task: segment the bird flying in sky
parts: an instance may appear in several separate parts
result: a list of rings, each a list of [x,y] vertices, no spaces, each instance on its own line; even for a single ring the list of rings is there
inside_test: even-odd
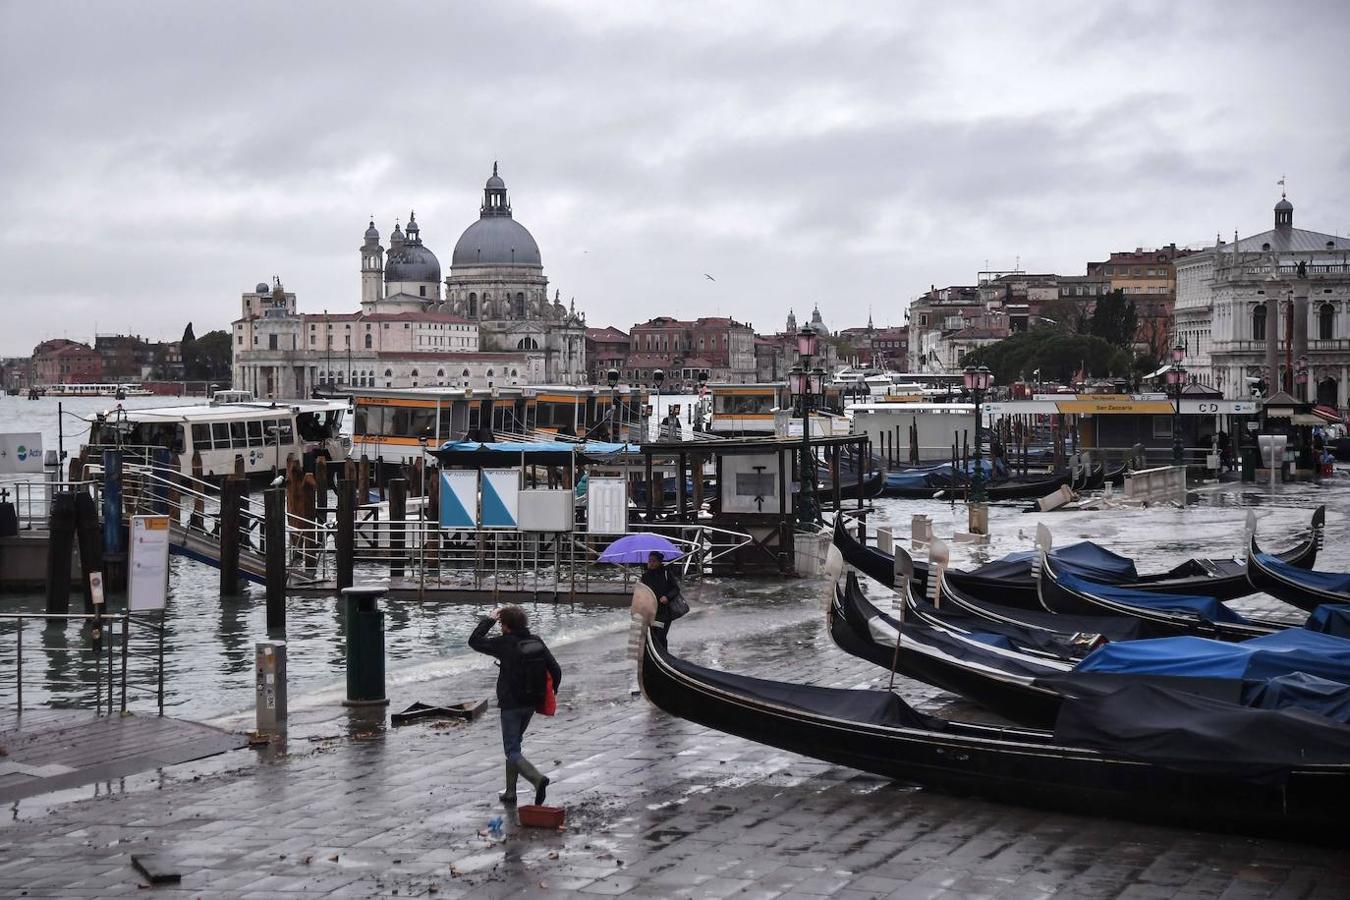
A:
[[[716,279],[711,275],[707,273],[704,273],[705,278],[711,281],[716,281]]]

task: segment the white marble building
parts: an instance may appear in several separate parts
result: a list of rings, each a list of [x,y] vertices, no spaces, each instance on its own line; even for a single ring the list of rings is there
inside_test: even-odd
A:
[[[1275,206],[1274,229],[1227,243],[1217,239],[1215,246],[1177,261],[1176,338],[1186,347],[1185,367],[1196,380],[1219,388],[1227,398],[1248,398],[1256,381],[1271,383],[1272,371],[1292,393],[1299,389],[1292,382],[1289,363],[1306,356],[1308,376],[1305,398],[1345,410],[1350,402],[1350,238],[1293,227],[1293,205],[1284,197]]]
[[[445,280],[445,309],[478,324],[481,350],[503,352],[518,350],[543,354],[547,384],[586,384],[585,339],[585,318],[570,305],[565,309],[556,293],[551,302],[538,245],[528,230],[513,218],[507,190],[494,162],[492,176],[486,181],[479,220],[468,226],[454,247],[450,274]]]
[[[397,387],[439,385],[481,388],[543,382],[544,368],[542,354],[479,352],[478,325],[450,313],[402,309],[401,291],[387,307],[377,301],[354,313],[297,314],[294,294],[285,293],[278,280],[270,291],[261,282],[254,291],[243,295],[243,316],[233,324],[234,346],[233,387],[253,391],[259,398],[294,398],[306,396],[316,388],[333,385],[360,387]]]
[[[386,253],[373,219],[364,233],[360,254],[361,300],[357,313],[297,313],[295,295],[264,283],[243,296],[241,317],[234,322],[234,387],[251,390],[260,398],[301,397],[324,385],[396,387],[435,385],[482,388],[522,384],[585,384],[585,317],[549,298],[539,248],[528,231],[513,219],[506,188],[495,167],[485,187],[479,219],[465,230],[455,245],[450,276],[442,282],[440,261],[425,243],[413,212],[404,227],[395,224]]]

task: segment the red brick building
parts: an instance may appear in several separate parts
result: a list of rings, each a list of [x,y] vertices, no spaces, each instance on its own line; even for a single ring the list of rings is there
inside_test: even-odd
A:
[[[652,370],[659,368],[666,372],[667,383],[692,387],[696,382],[700,370],[707,370],[710,382],[750,383],[755,380],[756,365],[753,328],[727,317],[704,317],[690,321],[660,316],[631,327],[629,338],[629,351],[623,373],[624,379],[636,383],[648,383]]]
[[[588,379],[591,384],[605,384],[608,370],[613,367],[623,373],[629,353],[629,335],[611,325],[601,328],[587,328],[585,332],[585,350],[588,369]]]
[[[32,377],[35,384],[44,386],[65,383],[100,383],[103,379],[102,357],[97,351],[85,344],[62,338],[45,341],[35,348],[32,358]]]

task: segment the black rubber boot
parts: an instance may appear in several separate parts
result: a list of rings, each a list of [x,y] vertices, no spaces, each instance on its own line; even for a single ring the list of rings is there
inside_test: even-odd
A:
[[[550,783],[549,779],[538,771],[528,760],[522,759],[518,765],[519,771],[535,787],[535,805],[543,805],[546,798],[546,790]]]
[[[508,760],[505,764],[506,782],[506,789],[499,793],[499,800],[505,804],[511,805],[517,803],[517,797],[516,788],[520,771],[514,763]]]

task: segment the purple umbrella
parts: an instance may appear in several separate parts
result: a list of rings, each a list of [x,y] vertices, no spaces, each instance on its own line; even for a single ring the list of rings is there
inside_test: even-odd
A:
[[[684,554],[669,540],[656,534],[646,533],[634,533],[621,538],[609,545],[599,558],[598,563],[645,563],[652,552],[660,553],[665,561],[677,559]]]

